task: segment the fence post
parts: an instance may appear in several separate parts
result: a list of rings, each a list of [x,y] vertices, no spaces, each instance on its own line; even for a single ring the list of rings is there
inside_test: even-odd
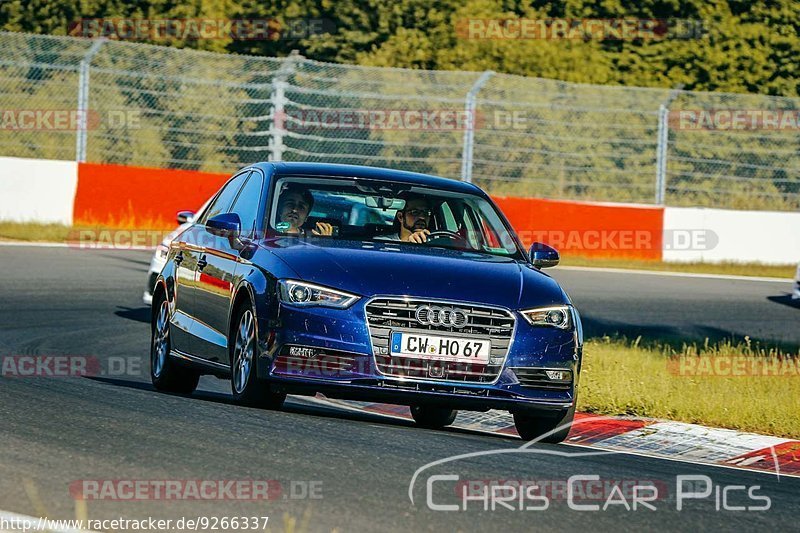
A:
[[[104,39],[99,39],[92,44],[79,64],[79,80],[77,110],[76,139],[76,162],[86,162],[87,138],[87,118],[89,95],[89,87],[90,67],[91,61],[105,41]]]
[[[465,130],[463,139],[462,160],[461,177],[462,181],[472,183],[474,139],[474,130],[477,123],[475,115],[477,94],[485,84],[495,73],[494,71],[485,71],[476,81],[466,96],[465,101],[465,116],[468,122]]]
[[[659,106],[658,121],[658,132],[656,158],[656,168],[655,201],[655,205],[664,205],[666,193],[667,175],[668,141],[669,143],[669,107],[674,99],[679,95],[684,86],[684,83],[679,83],[670,92],[666,100]]]
[[[286,90],[289,84],[288,80],[295,70],[295,63],[304,58],[295,50],[293,50],[276,74],[272,82],[272,91],[270,96],[272,125],[270,129],[269,156],[269,161],[282,161],[285,148],[284,137],[287,132],[286,124],[287,118],[285,110],[287,100],[286,95]]]
[[[285,112],[285,89],[288,82],[281,80],[275,80],[273,83],[273,89],[271,97],[272,111],[272,133],[269,145],[270,152],[269,157],[269,161],[283,161],[284,144],[283,140],[285,131],[285,123],[286,119]]]
[[[659,105],[658,122],[658,137],[656,157],[656,178],[655,205],[664,205],[666,185],[666,164],[668,145],[668,108],[663,104]]]

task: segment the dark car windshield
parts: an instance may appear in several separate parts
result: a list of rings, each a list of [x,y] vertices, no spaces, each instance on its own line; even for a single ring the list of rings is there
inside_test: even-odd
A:
[[[276,180],[268,225],[272,234],[367,241],[394,242],[411,246],[437,247],[505,256],[518,256],[520,252],[493,205],[480,196],[400,183],[343,178],[282,177]],[[427,229],[427,242],[419,244],[405,242],[400,235]]]

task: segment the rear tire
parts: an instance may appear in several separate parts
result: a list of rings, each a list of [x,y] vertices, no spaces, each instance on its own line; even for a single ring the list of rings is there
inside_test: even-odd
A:
[[[233,326],[229,334],[229,352],[231,364],[231,389],[235,401],[240,404],[271,409],[281,409],[287,395],[271,391],[268,383],[258,379],[256,369],[257,325],[255,315],[249,303],[245,302],[239,306],[234,314]]]
[[[430,429],[441,429],[453,423],[458,411],[449,409],[436,407],[424,406],[411,406],[411,414],[417,425]]]
[[[538,442],[553,443],[559,443],[566,439],[569,433],[574,418],[576,402],[573,404],[564,415],[557,417],[546,417],[536,416],[520,413],[513,413],[515,425],[518,433],[523,440],[530,441],[539,438]],[[542,438],[542,436],[556,429],[561,428],[557,431]]]
[[[157,311],[153,315],[151,325],[151,381],[156,389],[160,391],[182,394],[191,394],[197,387],[200,377],[199,373],[176,363],[170,356],[171,347],[169,313],[169,303],[164,294],[160,294],[154,302],[153,310]]]

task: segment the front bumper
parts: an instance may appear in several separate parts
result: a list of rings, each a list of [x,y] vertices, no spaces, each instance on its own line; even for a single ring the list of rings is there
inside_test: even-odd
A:
[[[299,308],[279,304],[278,320],[264,322],[260,328],[260,345],[257,371],[259,378],[269,380],[274,390],[295,394],[321,394],[334,398],[412,405],[429,404],[457,409],[482,411],[496,409],[558,415],[573,405],[582,349],[576,331],[532,327],[517,314],[517,326],[499,375],[490,382],[469,382],[435,378],[425,375],[406,377],[384,375],[379,371],[364,313],[364,302],[359,302],[349,309]],[[529,370],[552,369],[570,370],[575,379],[558,387],[538,386],[530,380],[520,381],[519,369]]]
[[[145,305],[152,305],[152,300],[155,283],[158,277],[166,263],[166,260],[159,256],[158,250],[151,259],[146,283],[142,298]]]
[[[557,416],[572,407],[573,400],[548,400],[512,395],[505,397],[490,389],[482,391],[468,390],[462,387],[451,387],[440,384],[427,384],[417,383],[412,386],[387,380],[362,380],[348,383],[314,382],[306,380],[290,379],[271,377],[272,390],[289,394],[304,395],[313,395],[320,393],[330,398],[360,401],[370,401],[400,405],[429,405],[460,410],[485,411],[493,409]]]

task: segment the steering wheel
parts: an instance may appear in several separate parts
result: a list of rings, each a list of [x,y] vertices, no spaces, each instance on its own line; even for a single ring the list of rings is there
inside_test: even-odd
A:
[[[453,231],[445,230],[438,230],[430,233],[427,237],[427,242],[438,239],[448,239],[454,241],[461,241],[465,243],[466,239],[458,233]]]

